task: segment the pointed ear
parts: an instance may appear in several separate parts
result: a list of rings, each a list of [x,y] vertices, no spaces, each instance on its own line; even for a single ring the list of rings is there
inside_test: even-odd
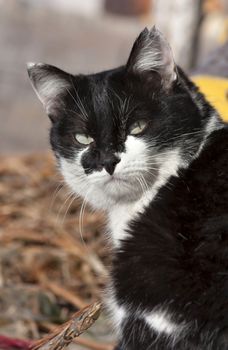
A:
[[[150,31],[146,28],[144,29],[136,40],[134,44],[127,63],[127,70],[137,75],[142,75],[145,79],[146,77],[150,78],[150,74],[154,72],[158,73],[160,80],[161,85],[166,89],[170,89],[170,88],[177,77],[176,68],[171,49],[168,42],[160,31],[153,27]]]
[[[67,91],[71,87],[70,74],[67,73],[53,66],[41,63],[28,63],[27,66],[28,73],[33,87],[38,97],[42,103],[44,107],[46,112],[49,116],[52,121],[55,117],[55,114],[60,110],[63,105],[63,101],[62,97]]]

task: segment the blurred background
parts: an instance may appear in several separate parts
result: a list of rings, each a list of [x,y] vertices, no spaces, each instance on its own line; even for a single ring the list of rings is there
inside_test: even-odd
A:
[[[100,235],[103,221],[102,215],[81,211],[81,204],[71,196],[58,175],[49,151],[48,140],[49,121],[31,87],[26,70],[26,61],[43,62],[55,65],[72,73],[89,73],[114,67],[125,63],[134,40],[145,26],[151,27],[155,24],[166,35],[173,49],[176,62],[198,79],[198,83],[211,97],[212,103],[217,104],[220,111],[227,113],[228,69],[228,0],[62,0],[0,0],[0,205],[0,334],[27,339],[37,339],[55,324],[61,323],[68,319],[72,312],[99,298],[106,282],[110,251],[104,237]],[[114,339],[106,316],[102,316],[95,326],[73,347],[80,349],[111,350]]]

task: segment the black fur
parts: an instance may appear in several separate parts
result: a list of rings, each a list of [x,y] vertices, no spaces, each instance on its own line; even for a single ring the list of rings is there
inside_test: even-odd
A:
[[[126,319],[123,326],[123,342],[122,349],[127,350],[149,349],[204,350],[223,350],[228,349],[228,161],[228,126],[222,130],[214,132],[210,137],[204,150],[199,158],[195,160],[187,170],[180,171],[179,177],[173,177],[158,193],[156,198],[139,218],[131,223],[129,229],[133,238],[124,242],[121,246],[121,250],[114,256],[112,274],[119,305],[128,304],[131,310],[136,310],[139,305],[144,310],[151,310],[160,305],[165,305],[177,323],[187,322],[186,334],[177,341],[174,347],[170,343],[169,338],[152,332],[137,319]],[[134,338],[129,336],[131,331],[134,326]],[[147,333],[142,340],[142,330]]]

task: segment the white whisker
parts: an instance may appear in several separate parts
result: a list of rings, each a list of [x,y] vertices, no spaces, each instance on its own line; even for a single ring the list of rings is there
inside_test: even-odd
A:
[[[64,187],[64,184],[63,183],[59,183],[54,192],[53,193],[51,201],[49,206],[49,210],[51,210],[53,207],[55,201],[58,195]]]
[[[83,237],[83,233],[84,217],[85,210],[86,208],[88,195],[90,191],[90,188],[85,195],[80,209],[79,218],[79,231],[82,242],[86,248],[86,244]]]
[[[73,193],[70,198],[72,198],[72,199],[69,204],[65,212],[61,221],[62,226],[64,222],[67,214],[72,204],[76,198],[74,194],[75,193]]]
[[[74,193],[72,190],[67,196],[67,197],[63,203],[60,207],[58,211],[56,220],[59,225],[60,215],[64,207],[67,203],[72,197],[73,195],[74,197]]]

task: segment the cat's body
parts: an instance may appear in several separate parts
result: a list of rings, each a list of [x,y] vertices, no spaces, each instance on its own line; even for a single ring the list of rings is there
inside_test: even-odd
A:
[[[161,34],[154,29],[143,31],[135,43],[126,66],[89,76],[73,76],[49,65],[30,65],[29,72],[32,82],[53,123],[51,131],[51,143],[61,171],[70,188],[96,208],[107,211],[109,233],[113,243],[113,259],[110,282],[106,294],[106,303],[117,330],[122,350],[161,350],[165,349],[188,350],[228,350],[228,217],[227,213],[228,199],[227,161],[228,157],[228,128],[220,119],[217,113],[178,67],[174,63],[169,46]]]
[[[228,202],[228,128],[212,133],[200,156],[186,170],[180,170],[178,177],[171,177],[165,186],[160,189],[154,199],[127,227],[130,238],[122,242],[114,257],[112,273],[112,296],[115,301],[114,312],[121,326],[120,333],[124,334],[122,348],[134,350],[141,349],[169,349],[192,350],[198,349],[205,350],[212,349],[216,350],[228,348],[228,216],[227,208]],[[113,287],[116,293],[114,298]],[[117,312],[117,304],[120,308]]]

